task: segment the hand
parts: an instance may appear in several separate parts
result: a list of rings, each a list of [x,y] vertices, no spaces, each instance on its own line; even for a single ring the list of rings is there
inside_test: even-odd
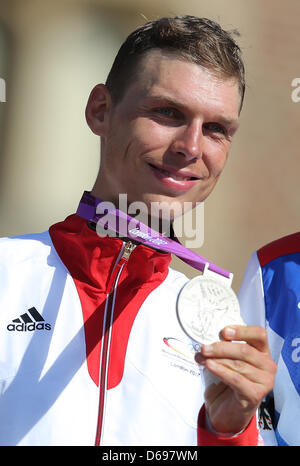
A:
[[[234,326],[224,328],[221,333],[224,340],[210,345],[203,345],[200,353],[196,354],[195,358],[198,363],[206,367],[209,371],[220,379],[221,383],[209,385],[205,393],[205,400],[206,408],[212,428],[217,432],[226,433],[238,433],[247,427],[264,397],[272,390],[276,371],[276,364],[271,360],[267,339],[267,333],[262,327],[254,326]]]

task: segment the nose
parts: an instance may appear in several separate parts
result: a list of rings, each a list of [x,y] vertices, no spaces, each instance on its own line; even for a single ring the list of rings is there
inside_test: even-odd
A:
[[[188,161],[195,159],[202,158],[203,152],[203,147],[204,141],[202,129],[202,121],[194,121],[184,127],[178,128],[178,132],[172,146],[172,150],[178,154],[184,155],[184,156]]]

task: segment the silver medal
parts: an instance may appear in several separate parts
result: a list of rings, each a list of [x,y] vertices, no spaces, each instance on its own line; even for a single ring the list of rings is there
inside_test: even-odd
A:
[[[231,280],[224,277],[220,277],[213,272],[208,271],[208,266],[206,266],[203,275],[194,278],[184,285],[178,297],[177,304],[177,315],[180,323],[185,333],[195,341],[201,344],[208,344],[221,340],[220,333],[223,328],[229,325],[244,325],[240,312],[239,302],[234,292],[231,287]]]

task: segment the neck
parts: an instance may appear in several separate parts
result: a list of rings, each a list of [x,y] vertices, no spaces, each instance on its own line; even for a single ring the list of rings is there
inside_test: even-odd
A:
[[[149,214],[149,210],[145,204],[145,209],[140,209],[138,205],[136,209],[132,209],[132,205],[128,201],[127,196],[123,195],[111,196],[103,195],[94,187],[90,194],[102,201],[110,203],[117,209],[123,212],[127,215],[137,220],[164,236],[173,239],[174,237],[174,232],[172,224],[172,220],[154,216]]]

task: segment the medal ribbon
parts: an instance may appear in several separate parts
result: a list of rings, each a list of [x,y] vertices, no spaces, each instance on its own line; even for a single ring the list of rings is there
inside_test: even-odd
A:
[[[231,274],[227,271],[222,269],[198,254],[188,249],[180,243],[178,239],[173,240],[164,236],[120,210],[111,207],[111,203],[108,203],[97,198],[87,191],[84,191],[76,213],[79,216],[89,221],[99,224],[104,228],[109,223],[109,229],[121,236],[124,236],[132,240],[138,241],[143,244],[162,251],[173,254],[194,268],[203,272],[207,263],[209,270],[230,279]],[[107,212],[98,214],[100,204]]]

